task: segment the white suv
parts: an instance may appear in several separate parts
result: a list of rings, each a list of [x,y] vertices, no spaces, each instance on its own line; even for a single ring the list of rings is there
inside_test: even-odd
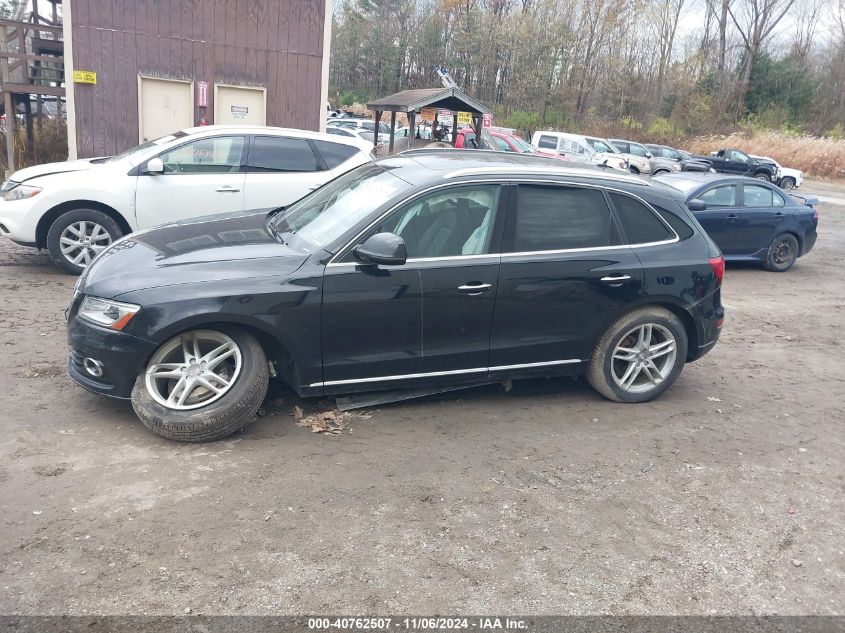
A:
[[[531,144],[538,150],[552,151],[566,156],[571,160],[591,165],[601,166],[623,171],[629,171],[629,166],[624,156],[615,149],[610,143],[598,138],[562,132],[550,131],[536,131],[533,136]]]
[[[253,126],[206,126],[183,130],[144,144],[113,157],[45,164],[16,171],[0,188],[0,234],[20,244],[49,250],[52,259],[66,271],[79,274],[101,250],[123,235],[168,222],[207,215],[289,205],[333,178],[372,159],[372,146],[362,140],[299,130]]]

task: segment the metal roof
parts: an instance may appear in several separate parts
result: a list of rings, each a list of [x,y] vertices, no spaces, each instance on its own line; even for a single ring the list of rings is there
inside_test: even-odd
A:
[[[368,109],[375,111],[386,111],[409,112],[418,110],[424,107],[433,107],[449,109],[455,112],[470,112],[478,115],[492,113],[491,109],[467,95],[457,88],[440,87],[440,88],[405,90],[367,104]]]

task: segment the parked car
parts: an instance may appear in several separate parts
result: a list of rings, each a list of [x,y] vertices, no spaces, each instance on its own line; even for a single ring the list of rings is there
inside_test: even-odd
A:
[[[776,183],[781,189],[787,190],[799,188],[803,183],[803,172],[796,169],[783,167],[780,163],[769,157],[751,155],[753,158],[773,163],[776,166],[779,176]]]
[[[628,165],[623,156],[609,145],[600,139],[562,132],[546,131],[536,131],[533,136],[531,144],[540,151],[550,151],[565,155],[573,161],[591,165],[602,165],[622,171],[628,171]]]
[[[502,130],[492,129],[489,131],[494,145],[493,149],[498,151],[511,152],[522,154],[542,156],[570,162],[569,157],[558,153],[545,150],[538,150],[521,138],[511,133]]]
[[[637,174],[649,175],[652,170],[652,155],[644,145],[631,141],[619,139],[609,139],[609,143],[619,152],[623,155],[628,162],[630,172]]]
[[[288,205],[329,180],[371,159],[371,146],[361,140],[299,130],[252,126],[206,126],[183,130],[146,143],[114,157],[51,163],[23,169],[13,173],[0,189],[0,234],[22,245],[48,249],[52,260],[70,274],[79,274],[97,254],[124,234],[176,220],[253,208]]]
[[[815,245],[819,215],[816,209],[817,199],[809,197],[800,200],[784,192],[770,183],[746,177],[687,173],[662,175],[655,178],[681,191],[696,217],[721,250],[728,261],[752,261],[762,263],[767,270],[778,272],[789,270],[798,258],[808,253]]]
[[[374,120],[362,118],[343,118],[341,119],[336,119],[328,122],[329,125],[351,128],[358,128],[372,132],[376,130],[376,124]],[[388,124],[382,121],[378,124],[379,134],[390,134],[390,128]]]
[[[777,182],[780,176],[776,164],[767,160],[756,159],[738,149],[725,148],[712,152],[710,156],[695,156],[696,159],[708,161],[715,172],[747,176],[770,182]]]
[[[653,161],[661,161],[654,164],[652,168],[652,175],[656,175],[676,171],[709,172],[713,171],[710,162],[705,160],[698,160],[688,153],[665,145],[649,144],[644,145],[653,154]],[[672,164],[678,166],[678,169],[672,167]],[[669,161],[668,165],[663,161]]]
[[[368,145],[371,151],[375,149],[377,154],[380,154],[387,150],[390,135],[380,134],[377,144],[374,145],[374,139],[375,133],[362,128],[331,125],[326,127],[326,133],[332,135],[349,137],[362,140]]]
[[[286,209],[187,221],[128,236],[112,245],[80,276],[68,314],[69,374],[79,385],[97,393],[130,400],[141,421],[154,433],[172,439],[197,441],[220,438],[242,427],[261,405],[272,373],[304,397],[377,390],[470,383],[536,376],[584,375],[603,396],[619,402],[644,402],[659,396],[676,380],[684,365],[713,349],[725,317],[719,293],[724,269],[722,256],[672,188],[629,175],[583,167],[556,167],[552,160],[498,152],[414,150],[356,168]]]

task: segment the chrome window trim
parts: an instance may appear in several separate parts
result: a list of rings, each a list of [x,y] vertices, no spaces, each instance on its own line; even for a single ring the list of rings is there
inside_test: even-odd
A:
[[[501,186],[528,184],[544,184],[581,187],[617,193],[629,196],[645,205],[669,230],[674,237],[673,239],[655,242],[569,249],[562,249],[539,251],[527,251],[503,253],[490,253],[479,255],[464,255],[434,258],[411,258],[406,262],[464,260],[472,258],[558,254],[613,250],[624,248],[643,248],[676,243],[680,241],[678,234],[658,211],[644,199],[627,191],[609,186],[592,183],[584,183],[566,180],[547,180],[543,179],[519,180],[487,178],[453,183],[441,183],[422,190],[413,197],[398,203],[383,213],[343,246],[330,260],[326,267],[353,266],[366,265],[359,262],[342,262],[336,261],[346,256],[354,243],[363,235],[390,214],[404,204],[410,203],[429,192],[448,187],[476,184],[497,184]],[[611,213],[616,211],[610,208]]]
[[[468,374],[475,373],[500,371],[512,369],[521,369],[582,363],[580,359],[561,360],[540,362],[509,365],[434,372],[427,372],[399,375],[394,375],[374,377],[317,382],[309,385],[310,388],[349,384],[382,382],[409,379]]]
[[[617,173],[613,172],[603,173],[590,169],[575,167],[541,167],[516,165],[511,167],[482,167],[464,168],[444,174],[443,179],[449,179],[458,178],[462,176],[483,173],[513,174],[523,176],[535,174],[539,176],[549,175],[576,176],[592,179],[617,180],[631,184],[646,186],[651,186],[650,182],[635,176],[625,174],[620,171]]]

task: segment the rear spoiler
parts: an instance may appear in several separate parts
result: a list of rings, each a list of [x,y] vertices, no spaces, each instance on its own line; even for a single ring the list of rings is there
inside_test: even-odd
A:
[[[818,197],[813,196],[790,193],[790,196],[803,202],[803,204],[812,208],[813,208],[817,205],[819,201]]]

